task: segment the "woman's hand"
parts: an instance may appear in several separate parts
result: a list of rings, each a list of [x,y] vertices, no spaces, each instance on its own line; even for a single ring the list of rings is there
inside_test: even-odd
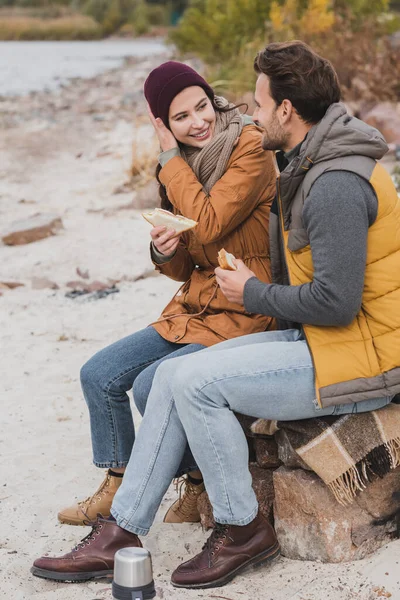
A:
[[[177,235],[175,230],[171,229],[168,229],[164,226],[158,226],[151,229],[150,234],[154,245],[157,250],[162,254],[166,256],[172,256],[175,252],[178,246],[180,239],[180,234]]]
[[[163,152],[178,147],[178,143],[170,130],[164,125],[163,121],[159,118],[155,118],[148,104],[147,103],[147,108],[149,117],[157,135],[161,148]]]

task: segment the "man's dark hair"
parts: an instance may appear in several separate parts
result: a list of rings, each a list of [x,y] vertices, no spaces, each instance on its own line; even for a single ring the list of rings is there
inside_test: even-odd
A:
[[[285,98],[289,100],[303,121],[309,124],[314,124],[321,120],[330,105],[340,100],[341,95],[338,77],[331,63],[317,54],[304,42],[295,40],[288,42],[268,44],[265,49],[257,54],[254,64],[254,68],[257,74],[263,73],[269,78],[270,92],[273,99],[278,107]]]

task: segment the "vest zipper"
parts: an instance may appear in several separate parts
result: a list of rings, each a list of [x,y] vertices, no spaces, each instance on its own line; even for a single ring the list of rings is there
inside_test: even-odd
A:
[[[276,185],[277,190],[278,210],[278,214],[280,233],[282,238],[284,253],[283,260],[285,261],[287,276],[288,274],[289,285],[291,285],[290,277],[290,273],[286,256],[287,250],[288,252],[286,242],[284,238],[284,234],[283,211],[282,202],[280,190],[280,178],[278,175]],[[314,371],[314,379],[316,395],[316,399],[318,404],[320,408],[323,408],[322,405],[318,388],[316,384],[316,371],[314,358],[311,349],[310,345],[308,341],[306,332],[303,325],[301,323],[301,330],[307,343],[307,346],[312,360]]]

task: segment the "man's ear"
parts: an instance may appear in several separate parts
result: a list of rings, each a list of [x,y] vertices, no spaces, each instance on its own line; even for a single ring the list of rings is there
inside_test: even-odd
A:
[[[292,104],[290,100],[286,99],[284,99],[281,104],[280,108],[281,118],[281,124],[286,124],[291,119],[294,109]]]

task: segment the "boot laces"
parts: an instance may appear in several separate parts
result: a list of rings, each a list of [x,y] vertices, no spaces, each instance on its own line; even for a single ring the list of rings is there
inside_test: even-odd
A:
[[[229,525],[216,523],[214,528],[211,534],[201,549],[203,550],[207,549],[210,555],[213,556],[216,552],[224,543],[224,539],[228,538],[232,540],[227,534],[228,533]]]
[[[184,477],[181,477],[174,480],[175,487],[175,491],[178,493],[179,492],[178,504],[177,508],[182,514],[185,518],[190,516],[191,511],[197,506],[197,495],[194,484],[193,486],[188,479]]]
[[[98,489],[93,495],[86,498],[85,500],[78,502],[78,504],[85,516],[87,516],[83,508],[87,509],[90,504],[94,504],[102,499],[102,494],[105,489],[110,485],[111,475],[107,472],[106,478],[103,481]]]
[[[85,521],[85,525],[91,526],[92,528],[91,532],[82,539],[73,549],[73,551],[77,551],[84,548],[85,546],[90,545],[91,541],[94,541],[96,536],[100,535],[100,531],[103,527],[103,525],[99,518],[95,521]]]

